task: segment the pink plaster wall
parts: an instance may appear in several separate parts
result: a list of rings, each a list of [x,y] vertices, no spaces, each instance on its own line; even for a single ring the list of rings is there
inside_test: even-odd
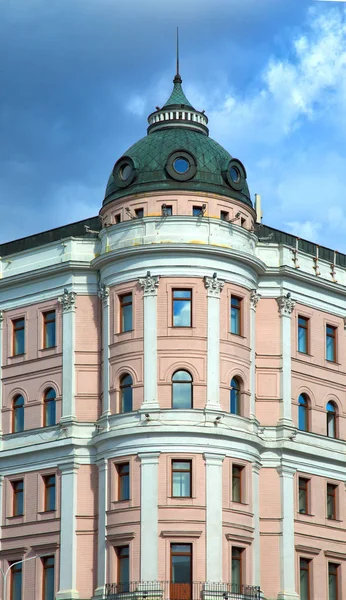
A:
[[[76,302],[76,340],[75,344],[76,388],[75,407],[77,419],[84,422],[93,422],[98,419],[101,413],[100,386],[100,361],[101,339],[101,304],[100,299],[96,296],[88,296],[78,295]]]

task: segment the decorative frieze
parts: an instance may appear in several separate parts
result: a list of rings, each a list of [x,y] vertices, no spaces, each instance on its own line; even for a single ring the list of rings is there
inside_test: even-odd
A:
[[[212,297],[219,298],[225,282],[224,281],[217,278],[217,273],[214,273],[212,277],[208,277],[206,276],[204,277],[204,281],[205,287],[207,290],[208,297]]]
[[[286,315],[287,316],[291,316],[291,315],[296,304],[296,303],[291,297],[291,295],[289,291],[285,296],[282,296],[276,299],[278,306],[280,316]]]
[[[76,293],[72,291],[70,292],[69,293],[66,287],[65,289],[62,297],[58,298],[58,301],[61,305],[64,312],[70,311],[76,307]]]
[[[250,305],[251,309],[256,310],[257,306],[258,303],[261,297],[261,293],[260,295],[256,290],[252,290],[250,296]]]
[[[98,294],[99,298],[101,299],[103,303],[107,303],[108,302],[110,290],[108,286],[107,286],[103,283],[101,283],[99,287]]]
[[[159,276],[152,276],[150,272],[151,271],[147,271],[147,274],[145,278],[141,278],[139,279],[139,283],[140,285],[143,289],[144,296],[150,296],[157,295],[157,291],[159,284]]]

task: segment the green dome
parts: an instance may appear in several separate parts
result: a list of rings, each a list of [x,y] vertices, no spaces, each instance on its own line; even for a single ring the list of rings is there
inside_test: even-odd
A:
[[[208,120],[205,114],[194,109],[187,99],[182,89],[180,75],[174,77],[174,89],[169,99],[162,108],[149,115],[148,135],[141,139],[128,149],[116,163],[108,182],[103,205],[132,194],[172,191],[177,190],[215,193],[237,199],[252,207],[244,166],[209,136],[207,126]]]

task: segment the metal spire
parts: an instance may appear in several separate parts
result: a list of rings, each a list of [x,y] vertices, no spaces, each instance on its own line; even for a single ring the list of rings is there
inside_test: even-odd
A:
[[[182,83],[182,79],[179,72],[179,29],[177,26],[176,37],[176,74],[173,81],[175,83]]]

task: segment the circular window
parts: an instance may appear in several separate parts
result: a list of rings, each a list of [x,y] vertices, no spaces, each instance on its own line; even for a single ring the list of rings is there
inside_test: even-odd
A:
[[[132,170],[132,168],[130,164],[123,164],[125,165],[121,166],[119,173],[120,176],[123,181],[127,181],[131,174]]]
[[[236,159],[231,159],[228,164],[227,168],[223,171],[223,175],[226,181],[230,187],[237,191],[240,191],[244,188],[246,179],[246,172],[244,167],[241,162]]]
[[[126,187],[132,183],[136,176],[136,170],[134,166],[133,160],[129,157],[122,157],[115,165],[113,171],[113,175],[115,182],[118,187]]]
[[[179,150],[172,153],[168,158],[166,165],[166,171],[169,176],[174,179],[180,181],[186,181],[191,179],[195,176],[197,169],[197,163],[195,157],[189,152]]]
[[[185,158],[181,157],[175,159],[173,163],[173,167],[176,172],[180,174],[183,174],[187,172],[190,166],[190,165],[189,161]]]

